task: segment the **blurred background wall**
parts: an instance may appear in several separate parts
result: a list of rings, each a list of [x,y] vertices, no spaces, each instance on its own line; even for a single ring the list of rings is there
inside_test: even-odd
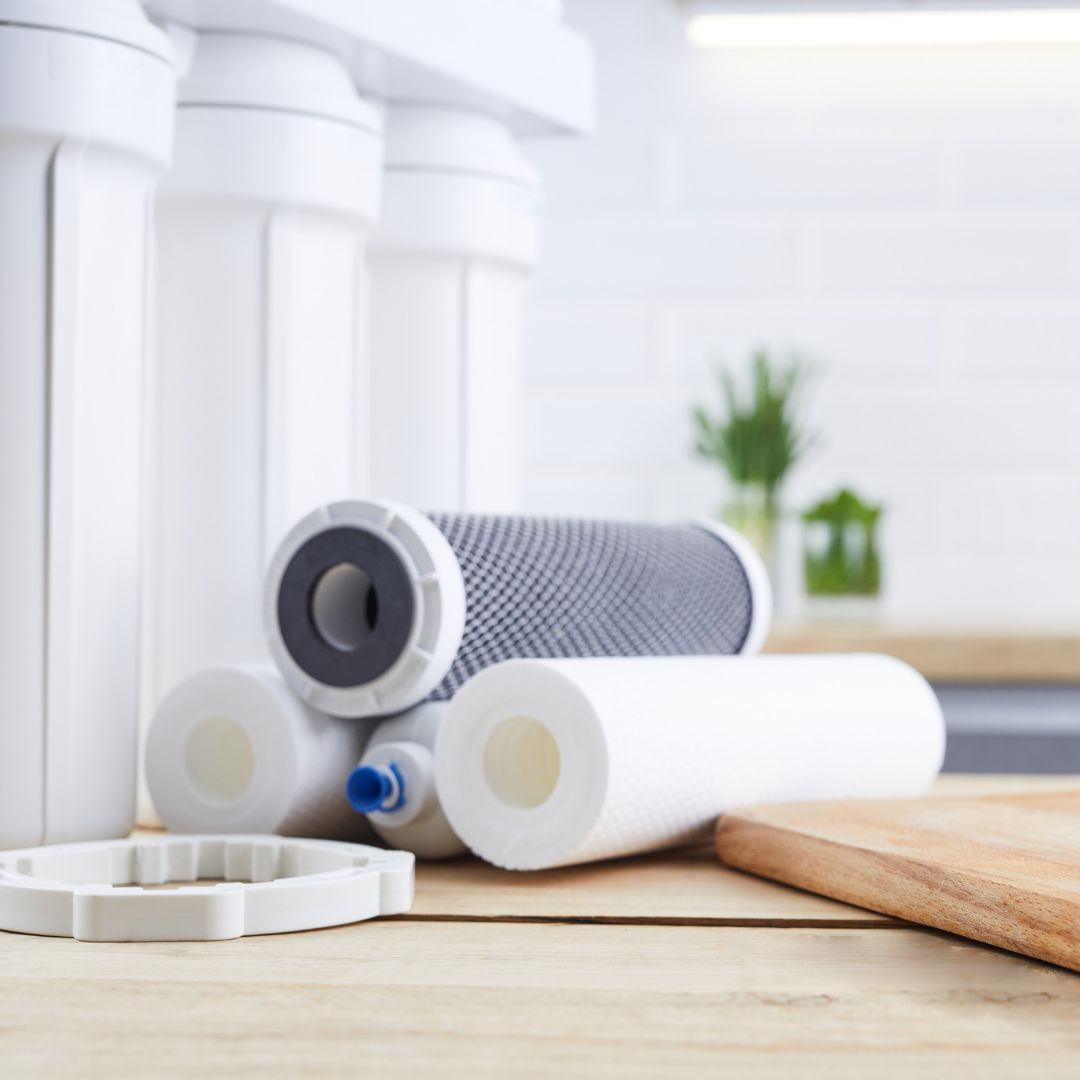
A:
[[[659,518],[715,513],[725,494],[720,472],[692,456],[689,405],[716,393],[708,365],[719,359],[741,368],[752,346],[797,347],[821,363],[807,415],[823,442],[785,487],[784,502],[798,510],[846,482],[884,505],[885,614],[905,621],[1050,628],[1080,621],[1080,54],[1080,47],[933,49],[718,53],[687,46],[682,15],[670,0],[567,0],[568,21],[587,32],[597,48],[601,120],[594,138],[533,146],[546,186],[545,249],[528,332],[525,510]]]

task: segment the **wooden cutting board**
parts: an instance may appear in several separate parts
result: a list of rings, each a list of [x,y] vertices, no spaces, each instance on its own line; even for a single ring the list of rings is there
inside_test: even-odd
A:
[[[725,864],[832,898],[927,925],[1080,971],[1080,790],[1047,794],[766,805],[731,812],[720,819],[716,833],[717,853]]]

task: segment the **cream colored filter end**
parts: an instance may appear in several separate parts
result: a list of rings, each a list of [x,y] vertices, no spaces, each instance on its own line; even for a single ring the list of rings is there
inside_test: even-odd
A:
[[[208,669],[181,681],[159,706],[148,734],[145,766],[150,793],[166,828],[177,833],[267,833],[359,842],[374,838],[369,824],[349,806],[343,794],[346,777],[365,749],[373,722],[329,718],[299,700],[269,664]]]

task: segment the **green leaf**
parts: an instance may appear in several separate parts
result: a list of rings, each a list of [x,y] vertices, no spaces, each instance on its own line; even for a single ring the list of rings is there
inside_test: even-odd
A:
[[[715,415],[699,404],[692,412],[696,433],[695,449],[698,454],[721,465],[737,484],[760,484],[770,501],[793,466],[817,443],[817,436],[802,429],[797,418],[799,397],[810,379],[810,366],[796,355],[781,363],[775,362],[766,348],[757,348],[750,354],[751,381],[749,398],[744,401],[731,371],[718,366],[715,370],[720,397],[720,409]]]

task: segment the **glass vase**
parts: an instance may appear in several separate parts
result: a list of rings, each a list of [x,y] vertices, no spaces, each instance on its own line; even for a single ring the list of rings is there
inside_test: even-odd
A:
[[[804,524],[804,569],[806,590],[809,597],[878,597],[881,586],[881,563],[875,528],[856,521],[823,522],[815,521]]]
[[[777,548],[777,534],[780,515],[775,491],[767,489],[762,484],[741,484],[735,486],[721,513],[722,520],[742,534],[757,550],[772,577],[775,571]]]

